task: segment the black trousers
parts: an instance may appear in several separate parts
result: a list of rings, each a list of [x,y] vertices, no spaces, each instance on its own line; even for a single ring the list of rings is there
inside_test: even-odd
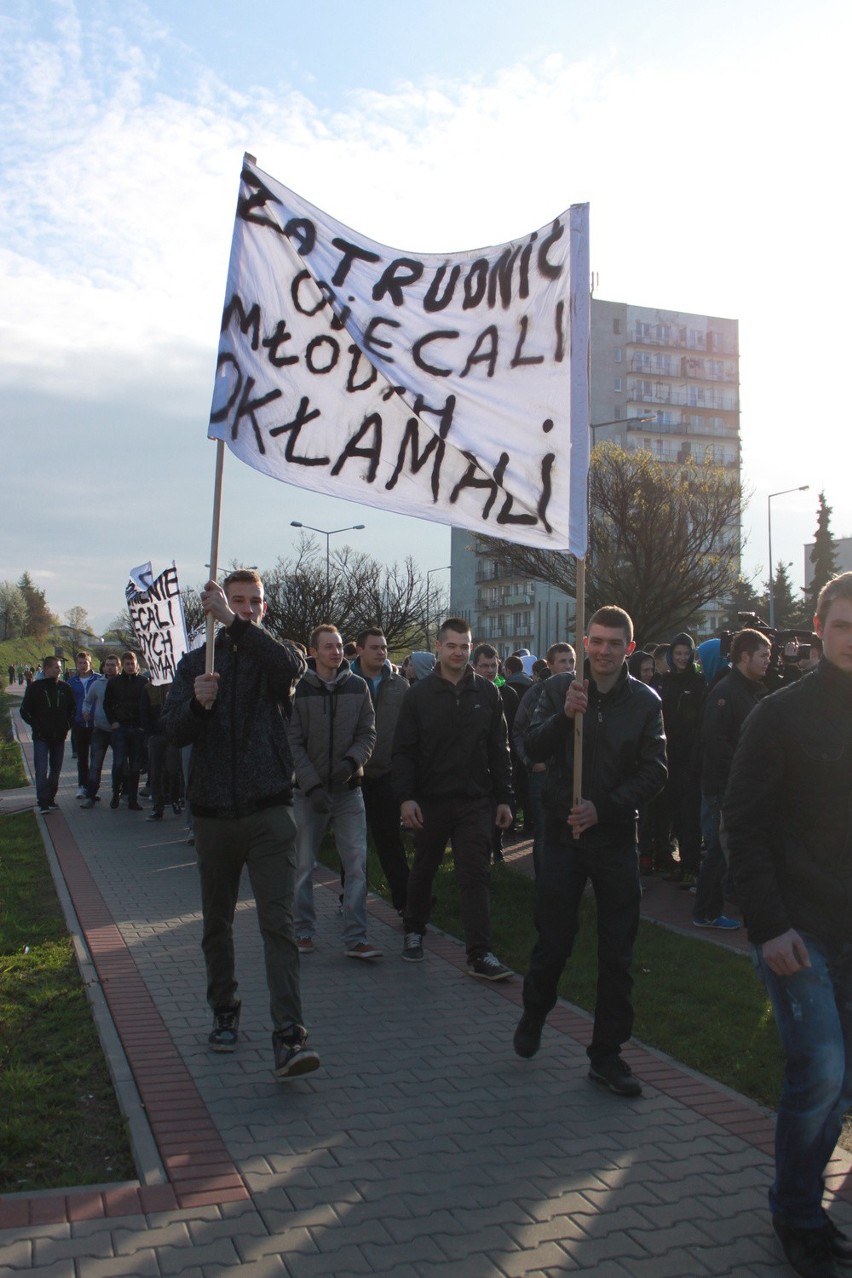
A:
[[[400,806],[394,797],[391,784],[391,774],[376,777],[363,777],[361,787],[365,807],[367,823],[384,874],[391,892],[392,902],[397,910],[405,910],[409,872],[404,842],[400,830]]]
[[[588,850],[571,838],[564,823],[547,816],[541,862],[536,881],[535,915],[538,937],[524,984],[524,1006],[531,1014],[544,1019],[556,1003],[558,982],[571,954],[579,926],[579,913],[586,883],[591,880],[597,908],[598,950],[598,973],[593,1036],[587,1052],[593,1062],[618,1053],[631,1034],[633,1022],[631,961],[638,927],[641,893],[636,842]]]
[[[424,828],[414,835],[414,857],[409,876],[404,922],[404,931],[424,933],[431,913],[432,883],[450,841],[452,846],[456,879],[460,889],[462,921],[468,958],[473,959],[490,951],[490,870],[492,815],[492,801],[490,797],[472,800],[465,797],[422,799],[418,802],[424,817]]]

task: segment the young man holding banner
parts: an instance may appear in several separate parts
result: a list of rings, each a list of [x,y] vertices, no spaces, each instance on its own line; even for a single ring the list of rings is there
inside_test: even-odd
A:
[[[248,866],[263,942],[273,1030],[274,1072],[281,1079],[309,1072],[320,1066],[317,1053],[307,1049],[300,998],[299,959],[293,924],[296,829],[292,814],[292,761],[287,739],[285,710],[292,682],[303,674],[306,662],[291,643],[275,641],[260,625],[266,610],[262,581],[254,570],[239,570],[226,577],[223,588],[210,580],[201,594],[202,607],[223,626],[216,638],[214,672],[205,674],[205,650],[195,650],[182,658],[161,719],[167,735],[177,746],[193,745],[192,760],[187,790],[193,816],[202,894],[203,931],[202,944],[207,970],[207,998],[215,1019],[208,1041],[212,1051],[232,1052],[238,1044],[240,1011],[234,968],[233,922],[243,866]]]
[[[589,1049],[589,1080],[622,1096],[640,1096],[641,1086],[620,1054],[633,1028],[631,963],[641,898],[637,844],[637,808],[660,792],[666,778],[665,745],[660,700],[654,691],[629,675],[625,660],[634,648],[632,620],[623,609],[612,606],[599,609],[591,618],[585,643],[589,676],[581,681],[571,672],[547,679],[524,743],[530,759],[548,763],[543,799],[545,819],[541,863],[536,880],[536,924],[538,935],[524,984],[524,1012],[513,1037],[516,1054],[529,1059],[538,1052],[544,1021],[557,1000],[557,987],[579,927],[579,912],[587,881],[591,881],[596,899],[598,932],[598,976],[593,1035]],[[574,719],[583,715],[582,760],[582,799],[573,801]]]

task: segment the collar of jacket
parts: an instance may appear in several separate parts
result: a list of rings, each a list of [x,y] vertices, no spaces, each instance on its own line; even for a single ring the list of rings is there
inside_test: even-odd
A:
[[[474,680],[479,677],[475,675],[472,666],[467,664],[460,680],[456,683],[445,678],[440,672],[440,663],[438,663],[427,678],[434,679],[442,691],[452,688],[454,692],[457,688],[461,689],[473,684]]]
[[[629,674],[626,662],[624,662],[614,685],[605,693],[600,692],[593,678],[589,675],[589,706],[593,704],[600,705],[614,701],[627,687]]]
[[[852,675],[848,674],[832,663],[823,654],[813,674],[807,674],[804,678],[817,677],[829,694],[842,700],[847,707],[852,705]]]
[[[309,668],[302,677],[305,680],[313,686],[323,690],[328,691],[328,684],[317,674],[315,669]],[[344,660],[338,668],[335,674],[334,681],[334,685],[340,685],[353,674],[348,662]]]

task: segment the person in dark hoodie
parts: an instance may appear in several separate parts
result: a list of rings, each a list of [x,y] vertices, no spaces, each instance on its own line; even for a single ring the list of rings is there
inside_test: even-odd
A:
[[[28,684],[21,706],[21,718],[32,728],[34,766],[36,778],[36,792],[39,811],[44,814],[58,810],[55,801],[64,756],[65,740],[74,723],[76,706],[73,691],[60,678],[61,664],[58,657],[48,656],[43,659],[43,679]]]
[[[207,1042],[214,1052],[233,1052],[238,1045],[241,1008],[235,976],[233,924],[243,866],[248,866],[261,931],[273,1029],[274,1074],[281,1080],[317,1069],[320,1062],[316,1052],[306,1047],[307,1032],[302,1019],[298,954],[293,925],[293,896],[295,872],[295,825],[292,815],[292,760],[287,742],[286,715],[292,682],[305,670],[305,660],[291,643],[275,641],[261,626],[266,609],[262,582],[255,570],[243,569],[229,574],[222,587],[210,580],[200,596],[203,609],[222,624],[215,643],[215,671],[205,673],[205,649],[194,650],[182,658],[161,719],[167,735],[178,747],[193,745],[187,788],[193,819],[201,887],[203,923],[202,947],[207,971],[207,999],[215,1020]]]
[[[695,755],[707,683],[696,662],[694,641],[688,633],[682,632],[673,638],[668,656],[669,672],[663,676],[660,689],[667,745],[669,776],[664,798],[667,808],[667,819],[678,845],[680,861],[677,877],[685,889],[695,884],[700,864],[701,850],[701,805],[700,782]]]

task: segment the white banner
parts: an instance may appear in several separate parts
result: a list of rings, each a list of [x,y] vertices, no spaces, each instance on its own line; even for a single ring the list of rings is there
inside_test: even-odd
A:
[[[150,562],[131,571],[126,593],[126,598],[134,633],[141,648],[144,660],[154,685],[164,685],[173,682],[178,662],[189,649],[185,620],[176,567],[174,562],[155,578]],[[144,582],[150,583],[141,591],[139,585]]]
[[[234,229],[209,434],[225,441],[240,460],[287,483],[391,511],[445,523],[527,544],[585,554],[587,530],[589,295],[588,205],[575,205],[548,226],[506,245],[446,255],[403,254],[356,234],[245,161]]]

